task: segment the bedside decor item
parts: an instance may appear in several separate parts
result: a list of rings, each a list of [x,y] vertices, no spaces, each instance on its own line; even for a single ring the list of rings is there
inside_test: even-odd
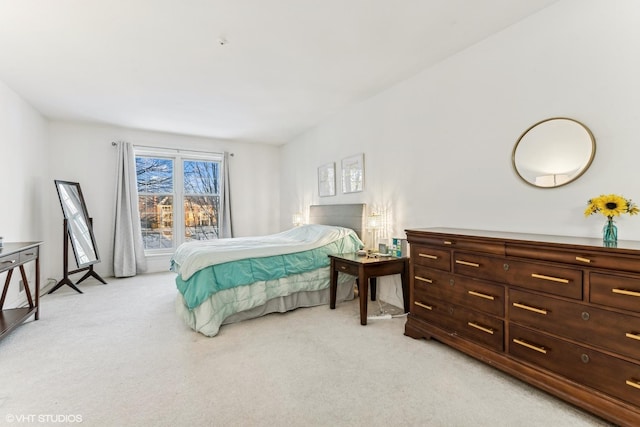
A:
[[[369,248],[370,248],[374,251],[378,249],[379,240],[384,229],[384,218],[382,214],[378,212],[371,212],[367,218],[366,226],[368,231],[371,235],[371,239],[367,239],[365,242]]]
[[[588,201],[588,205],[585,211],[585,216],[589,216],[598,212],[608,218],[603,229],[603,242],[605,246],[615,246],[617,243],[617,227],[614,222],[613,218],[622,214],[627,213],[630,215],[636,215],[640,211],[635,203],[630,199],[626,199],[620,195],[612,194],[607,195],[601,195]]]
[[[407,239],[403,238],[395,237],[392,240],[391,252],[393,256],[398,257],[404,257],[408,256]]]
[[[304,216],[301,212],[297,212],[292,215],[292,223],[294,227],[298,227],[299,226],[304,225]]]

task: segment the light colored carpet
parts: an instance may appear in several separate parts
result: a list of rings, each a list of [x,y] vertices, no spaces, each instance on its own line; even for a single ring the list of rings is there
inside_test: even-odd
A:
[[[360,327],[357,300],[340,304],[334,312],[324,305],[224,326],[215,338],[204,337],[185,327],[174,313],[175,286],[173,273],[159,273],[124,279],[108,279],[108,286],[89,281],[81,286],[82,296],[66,286],[41,299],[41,320],[25,323],[0,342],[0,425],[164,426],[604,426],[608,424],[435,341],[415,340],[403,335],[405,318],[372,321]],[[376,303],[369,303],[374,311],[379,310]]]

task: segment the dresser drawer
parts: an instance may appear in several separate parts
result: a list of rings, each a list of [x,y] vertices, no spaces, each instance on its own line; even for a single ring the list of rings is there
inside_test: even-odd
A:
[[[591,272],[590,275],[590,294],[589,298],[590,302],[632,311],[636,312],[640,312],[640,278],[627,277]]]
[[[20,254],[20,262],[23,263],[36,259],[38,256],[38,252],[39,248],[38,247],[34,247],[21,251]]]
[[[414,269],[414,275],[413,279],[415,288],[423,290],[428,295],[443,300],[450,301],[455,304],[460,305],[501,317],[504,315],[504,286],[479,280],[472,279],[462,276],[457,276],[450,273],[424,268],[417,265]]]
[[[453,243],[451,236],[442,237],[440,236],[435,236],[432,235],[428,236],[420,236],[419,243],[414,244],[422,244],[430,246],[445,247],[450,247]]]
[[[622,314],[578,303],[560,300],[517,290],[511,289],[509,293],[509,302],[508,314],[511,321],[596,346],[631,357],[640,359],[640,317]]]
[[[412,314],[444,329],[451,333],[468,339],[497,351],[504,351],[504,322],[500,319],[472,310],[430,297],[417,289],[414,305],[411,310]]]
[[[13,253],[13,254],[2,256],[0,256],[0,271],[4,271],[13,268],[18,265],[20,261],[20,257],[19,253]]]
[[[571,264],[579,266],[587,266],[593,268],[597,268],[635,272],[640,272],[640,263],[638,263],[637,257],[623,254],[609,255],[611,254],[591,252],[587,249],[583,251],[577,250],[562,250],[546,247],[512,244],[506,244],[506,253],[508,256],[528,258],[541,260]]]
[[[356,265],[349,264],[338,261],[336,261],[336,271],[347,274],[355,276],[359,276],[359,267]]]
[[[450,271],[451,265],[450,266],[451,255],[449,250],[438,249],[429,246],[415,245],[411,245],[411,259],[415,265],[420,265],[446,271]]]
[[[453,248],[461,250],[466,250],[493,254],[503,256],[505,253],[505,248],[504,243],[498,241],[470,239],[462,236],[455,236],[449,235],[437,236],[434,235],[430,236],[420,236],[418,244],[432,245],[437,247],[448,248]]]
[[[640,405],[640,366],[606,354],[561,340],[511,323],[510,328],[510,341],[508,345],[508,352],[513,356],[559,374],[575,381],[636,405]]]
[[[455,273],[477,278],[481,278],[498,282],[504,282],[506,277],[505,262],[504,258],[499,258],[473,253],[455,251],[453,267]]]
[[[459,320],[459,326],[456,331],[459,335],[486,346],[496,351],[504,351],[504,322],[500,319],[495,318],[476,311],[459,308],[456,311],[456,316]]]
[[[583,274],[582,270],[547,264],[529,262],[513,261],[508,261],[507,282],[512,285],[561,296],[582,300],[583,294]]]
[[[452,315],[453,311],[451,305],[428,294],[424,291],[419,289],[414,289],[414,300],[410,309],[410,314],[427,322],[438,326],[450,332],[456,331],[456,322]]]
[[[486,253],[502,256],[506,253],[503,242],[487,241],[481,241],[469,240],[458,238],[452,238],[447,240],[452,248],[458,250],[462,250]]]
[[[454,276],[451,273],[421,266],[415,264],[413,271],[412,282],[415,288],[423,290],[433,296],[435,296],[441,299],[448,299],[452,294],[451,285],[450,283]]]

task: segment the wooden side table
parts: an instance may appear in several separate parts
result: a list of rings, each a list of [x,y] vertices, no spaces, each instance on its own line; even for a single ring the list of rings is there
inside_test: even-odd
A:
[[[360,315],[361,325],[367,325],[367,305],[369,282],[371,278],[372,292],[372,299],[375,300],[375,278],[383,276],[397,274],[401,275],[403,295],[404,311],[409,313],[409,259],[405,257],[386,257],[372,258],[365,256],[360,256],[355,253],[329,255],[330,261],[330,308],[335,310],[337,289],[338,273],[345,273],[358,277],[358,284],[360,308]]]

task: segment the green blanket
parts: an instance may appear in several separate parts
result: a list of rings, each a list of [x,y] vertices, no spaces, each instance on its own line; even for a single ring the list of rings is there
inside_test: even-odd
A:
[[[302,273],[329,266],[329,254],[356,252],[362,246],[362,242],[354,235],[349,235],[336,241],[315,249],[289,254],[243,259],[210,266],[200,270],[194,274],[186,281],[179,275],[175,278],[178,289],[182,294],[189,309],[195,308],[218,291],[257,282],[278,279],[289,275]]]

